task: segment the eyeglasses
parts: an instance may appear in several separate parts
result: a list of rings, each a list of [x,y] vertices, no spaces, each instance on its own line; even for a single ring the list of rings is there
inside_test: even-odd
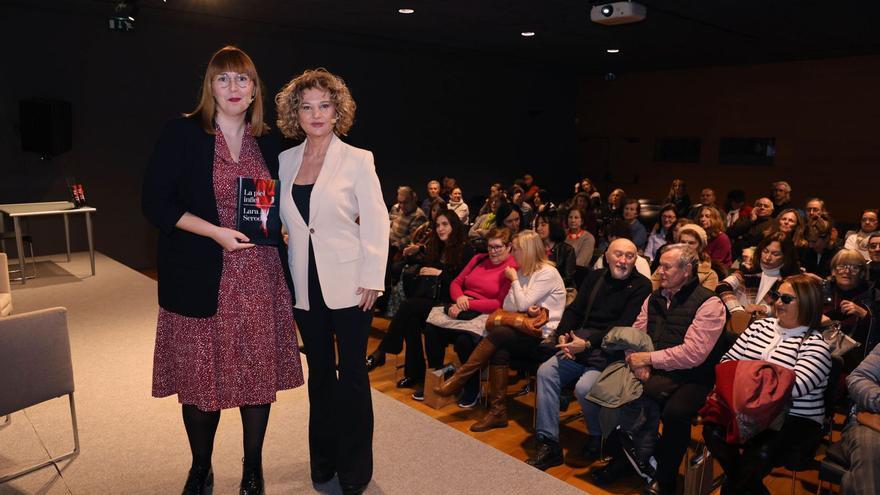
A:
[[[219,73],[215,78],[215,80],[221,88],[229,88],[230,82],[234,80],[236,84],[239,88],[246,88],[251,81],[251,78],[246,74],[230,72]]]
[[[506,248],[506,245],[501,244],[503,245],[488,245],[487,247],[488,251],[501,251]]]
[[[785,306],[797,300],[797,297],[793,295],[785,293],[780,293],[774,290],[767,293],[773,301],[781,300],[781,301]]]
[[[758,202],[760,203],[755,203],[754,206],[756,208],[770,208],[773,206],[770,204],[766,203],[762,203]]]
[[[841,264],[834,267],[835,271],[841,272],[858,273],[860,272],[862,268],[861,265],[849,264]]]

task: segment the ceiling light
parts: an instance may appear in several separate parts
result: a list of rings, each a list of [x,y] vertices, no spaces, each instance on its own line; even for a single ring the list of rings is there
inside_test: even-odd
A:
[[[531,31],[523,31],[525,32],[521,32],[521,36],[526,37],[532,37],[536,35],[536,33]]]
[[[402,14],[412,14],[416,11],[414,9],[408,8],[400,8],[402,9],[398,9],[398,12]]]
[[[610,54],[616,54],[620,52],[620,50],[615,48],[608,48],[610,49],[606,49],[606,52]]]

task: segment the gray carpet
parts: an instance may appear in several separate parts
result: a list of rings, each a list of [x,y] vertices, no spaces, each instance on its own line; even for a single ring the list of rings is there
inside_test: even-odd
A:
[[[15,286],[13,292],[16,313],[54,306],[68,307],[82,453],[71,461],[63,463],[60,472],[51,467],[0,486],[0,494],[45,493],[95,494],[100,493],[152,494],[179,493],[191,460],[176,398],[154,399],[150,397],[152,352],[157,311],[156,282],[104,256],[98,255],[96,277],[90,277],[87,253],[76,253],[72,263],[64,263],[64,255],[49,258],[79,279],[80,283]],[[485,494],[584,493],[378,392],[373,392],[376,423],[374,443],[375,475],[367,494]],[[305,386],[295,390],[282,392],[273,408],[264,451],[264,468],[268,494],[341,493],[336,480],[315,489],[309,479],[307,433],[308,407]],[[0,427],[0,474],[26,462],[47,458],[47,452],[57,453],[71,446],[66,399],[57,399],[14,414],[11,426]],[[241,424],[236,410],[223,413],[214,451],[217,494],[236,494],[241,464]]]

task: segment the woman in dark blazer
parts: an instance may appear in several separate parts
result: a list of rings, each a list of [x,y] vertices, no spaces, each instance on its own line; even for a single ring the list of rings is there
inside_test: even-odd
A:
[[[201,99],[195,111],[166,125],[147,168],[143,185],[142,208],[147,218],[160,230],[158,245],[158,286],[160,310],[158,318],[152,392],[155,397],[178,396],[193,458],[183,494],[211,493],[214,484],[210,457],[221,408],[240,407],[244,437],[244,465],[240,495],[263,494],[261,454],[270,408],[277,391],[302,385],[303,378],[293,323],[290,291],[284,277],[287,256],[279,256],[279,247],[252,244],[247,236],[235,230],[238,176],[277,180],[277,142],[263,122],[262,89],[253,61],[236,47],[225,47],[213,55],[204,78]]]
[[[344,494],[361,494],[372,478],[372,446],[373,416],[368,373],[364,361],[372,317],[372,307],[384,287],[390,226],[371,152],[345,144],[338,136],[346,134],[353,123],[355,104],[344,81],[323,69],[307,71],[294,79],[276,96],[279,127],[286,136],[306,141],[280,155],[281,218],[289,233],[288,259],[295,288],[295,317],[306,348],[309,370],[308,384],[310,403],[309,433],[311,476],[315,483],[329,482],[337,473]]]

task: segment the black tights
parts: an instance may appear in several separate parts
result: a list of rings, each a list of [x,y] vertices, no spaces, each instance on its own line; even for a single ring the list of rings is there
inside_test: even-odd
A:
[[[220,417],[220,411],[201,411],[195,405],[184,404],[182,408],[184,423],[191,449],[193,467],[197,467],[210,468],[215,434]],[[246,467],[256,468],[261,466],[261,460],[262,448],[269,417],[270,404],[243,406],[239,408],[242,420],[243,431],[244,463]]]

